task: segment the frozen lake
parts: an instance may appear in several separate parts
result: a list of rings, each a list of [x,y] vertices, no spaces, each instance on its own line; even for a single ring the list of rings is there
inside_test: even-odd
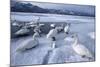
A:
[[[50,42],[51,41],[46,38],[46,35],[43,34],[42,37],[39,38],[39,45],[37,47],[30,50],[28,50],[24,52],[20,53],[15,51],[18,46],[21,45],[20,43],[28,39],[31,39],[32,37],[32,35],[27,36],[18,38],[12,38],[11,41],[11,65],[23,65],[40,64],[46,64],[59,63],[72,62],[76,62],[89,61],[89,60],[85,58],[85,59],[82,58],[74,52],[71,46],[71,43],[66,42],[65,43],[64,38],[67,37],[63,32],[57,35],[59,39],[56,42],[56,44],[57,48],[56,48],[52,51],[50,51],[50,46],[51,46]],[[11,13],[11,20],[14,20],[15,19],[19,21],[34,21],[32,20],[37,19],[38,15],[41,18],[39,22],[44,23],[51,22],[55,22],[57,24],[63,22],[71,23],[70,32],[74,32],[77,33],[80,41],[80,43],[84,44],[90,51],[93,55],[95,58],[95,40],[91,38],[88,34],[93,33],[91,32],[95,32],[95,18],[93,17],[77,16],[65,15],[49,14],[45,14],[29,13]],[[92,61],[94,61],[93,59]]]

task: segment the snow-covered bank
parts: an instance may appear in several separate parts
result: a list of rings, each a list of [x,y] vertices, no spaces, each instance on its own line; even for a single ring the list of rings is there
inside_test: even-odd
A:
[[[80,62],[91,61],[85,58],[83,58],[75,53],[71,46],[72,46],[71,42],[68,42],[63,40],[66,36],[66,35],[62,33],[58,35],[58,37],[62,37],[61,39],[57,40],[56,44],[56,48],[53,50],[48,54],[48,53],[51,49],[51,45],[49,40],[45,37],[45,35],[39,38],[39,45],[35,48],[31,49],[21,53],[22,52],[17,52],[15,51],[16,49],[20,44],[22,42],[25,40],[30,39],[33,37],[31,36],[25,37],[17,39],[12,39],[11,42],[11,65],[24,65],[39,64],[47,64],[60,63],[75,62]],[[80,42],[85,44],[85,45],[92,53],[94,56],[94,52],[95,44],[91,40],[88,36],[88,39],[85,35],[81,35],[80,37],[79,35],[80,41]],[[83,40],[88,40],[88,42],[87,42]],[[91,60],[94,61],[94,60],[95,59]],[[64,35],[63,37],[61,36]]]

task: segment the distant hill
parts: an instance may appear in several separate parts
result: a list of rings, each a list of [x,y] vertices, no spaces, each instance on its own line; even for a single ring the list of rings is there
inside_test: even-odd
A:
[[[56,9],[52,9],[42,8],[38,6],[34,5],[30,3],[25,3],[19,2],[11,1],[11,12],[24,12],[37,13],[43,13],[56,14],[60,14],[69,15],[73,15],[86,16],[95,16],[93,15],[81,12],[69,10],[62,10],[58,9],[60,10]]]

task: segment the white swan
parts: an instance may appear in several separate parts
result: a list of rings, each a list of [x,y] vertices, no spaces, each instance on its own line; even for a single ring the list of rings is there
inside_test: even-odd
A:
[[[51,29],[47,35],[47,38],[51,38],[56,36],[57,34],[57,28],[56,30],[55,25],[52,24],[51,27],[52,25],[53,29]]]
[[[55,45],[56,40],[57,30],[55,26],[55,24],[51,24],[51,27],[54,29],[51,29],[47,35],[47,38],[51,38],[52,39],[51,42],[52,40],[51,44],[53,49],[56,47],[56,43]]]
[[[37,46],[39,43],[39,42],[36,35],[33,35],[33,38],[31,39],[26,40],[20,44],[16,51],[24,51],[32,48]]]
[[[67,35],[69,32],[69,30],[70,24],[68,24],[64,27],[64,31]]]
[[[83,58],[88,58],[89,60],[93,58],[93,57],[90,51],[82,44],[78,42],[78,38],[77,34],[73,34],[75,35],[71,37],[75,39],[73,44],[72,45],[73,50],[79,55]]]

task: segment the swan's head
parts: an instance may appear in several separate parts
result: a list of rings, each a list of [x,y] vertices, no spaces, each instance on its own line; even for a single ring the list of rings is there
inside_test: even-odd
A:
[[[55,28],[57,26],[54,24],[49,25],[53,28]]]

